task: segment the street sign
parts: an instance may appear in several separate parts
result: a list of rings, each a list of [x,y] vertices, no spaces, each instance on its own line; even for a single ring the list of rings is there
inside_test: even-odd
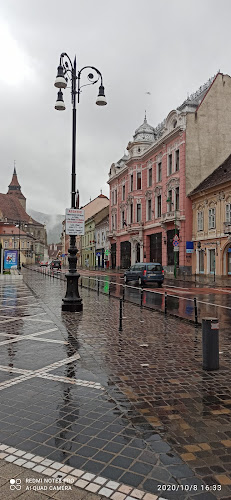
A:
[[[101,253],[100,252],[96,252],[96,256],[101,256]]]
[[[66,225],[66,234],[69,235],[84,235],[84,210],[78,209],[66,209],[66,215],[65,219]]]
[[[179,246],[174,246],[174,252],[179,252]]]
[[[177,240],[173,240],[173,246],[176,247],[180,244],[179,243]]]
[[[179,241],[179,238],[177,234],[176,233],[173,239],[173,241]]]

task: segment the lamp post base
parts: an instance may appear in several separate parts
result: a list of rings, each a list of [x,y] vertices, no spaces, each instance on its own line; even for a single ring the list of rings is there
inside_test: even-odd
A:
[[[81,312],[83,309],[82,299],[80,298],[78,290],[78,280],[80,276],[79,273],[70,273],[70,272],[66,274],[67,282],[67,289],[65,298],[63,299],[62,310],[62,311],[77,312]]]

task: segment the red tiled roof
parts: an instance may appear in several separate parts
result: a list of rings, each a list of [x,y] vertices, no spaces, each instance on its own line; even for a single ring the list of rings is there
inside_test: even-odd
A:
[[[11,182],[8,187],[8,194],[15,196],[22,199],[26,199],[24,195],[23,195],[21,191],[21,187],[18,181],[16,170],[14,167],[14,170]]]
[[[31,218],[26,212],[22,206],[17,196],[9,196],[9,194],[4,194],[0,193],[0,218],[5,219],[16,222],[19,221],[31,223],[39,226],[43,226],[43,225]]]
[[[14,235],[18,235],[23,236],[30,237],[30,235],[24,232],[22,229],[19,232],[19,228],[14,225],[8,224],[0,223],[0,235],[11,236],[12,234]]]
[[[15,168],[14,170],[11,182],[8,187],[13,186],[18,186],[21,190],[21,187],[18,181],[17,176]]]

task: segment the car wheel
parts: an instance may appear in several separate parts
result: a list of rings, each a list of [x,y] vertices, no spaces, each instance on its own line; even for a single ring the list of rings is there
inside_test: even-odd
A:
[[[142,277],[139,277],[138,282],[139,286],[143,287],[141,286],[143,286],[143,282],[141,278]]]

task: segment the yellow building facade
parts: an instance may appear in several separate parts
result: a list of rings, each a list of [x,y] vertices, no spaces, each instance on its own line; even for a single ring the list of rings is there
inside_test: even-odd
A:
[[[193,219],[193,224],[192,239],[194,243],[194,251],[192,257],[192,272],[198,274],[220,276],[231,276],[231,154],[225,162],[221,165],[196,188],[189,195],[192,201]]]

